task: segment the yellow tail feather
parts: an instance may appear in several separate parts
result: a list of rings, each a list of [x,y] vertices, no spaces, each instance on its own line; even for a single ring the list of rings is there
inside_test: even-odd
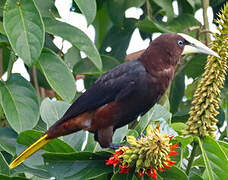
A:
[[[49,139],[47,139],[48,134],[45,134],[45,135],[41,137],[35,142],[26,149],[12,162],[11,163],[9,166],[11,168],[13,168],[17,166],[22,163],[22,162],[33,154],[45,145],[51,140]]]

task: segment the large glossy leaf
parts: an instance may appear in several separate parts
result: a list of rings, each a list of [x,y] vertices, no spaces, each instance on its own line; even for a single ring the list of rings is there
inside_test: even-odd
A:
[[[12,177],[4,175],[1,175],[0,173],[0,179],[5,180],[29,180],[27,178],[19,177]]]
[[[70,69],[73,69],[74,65],[78,63],[82,60],[80,53],[80,50],[77,48],[73,46],[69,49],[68,50],[67,52],[64,56],[64,61]]]
[[[44,17],[51,17],[56,16],[54,17],[60,18],[60,16],[56,7],[55,6],[55,2],[52,0],[35,0],[35,2],[43,18]]]
[[[108,1],[107,2],[107,6],[109,15],[112,21],[119,26],[122,26],[123,24],[124,19],[125,15],[125,12],[128,8],[133,7],[138,7],[142,6],[145,2],[145,0],[110,0]]]
[[[128,132],[128,125],[126,125],[122,127],[117,129],[114,134],[113,137],[112,142],[115,144],[120,144],[120,143],[124,138],[127,134]]]
[[[128,173],[119,173],[119,171],[116,171],[113,175],[111,179],[112,180],[135,180],[136,179],[137,180],[137,178],[134,178],[137,176],[135,176],[133,171],[131,171]]]
[[[96,0],[74,0],[74,1],[77,5],[83,14],[85,15],[88,25],[92,23],[95,18],[97,9],[96,2]]]
[[[164,180],[175,180],[179,179],[184,180],[188,180],[188,178],[184,171],[176,167],[172,167],[172,168],[161,173],[159,173]]]
[[[85,141],[86,141],[86,137],[87,137],[86,131],[82,130],[77,132],[63,137],[63,140],[73,147],[75,149],[78,151],[81,151],[82,149],[82,147]]]
[[[171,114],[165,107],[158,104],[156,104],[156,105],[142,117],[140,119],[135,129],[139,134],[143,133],[147,126],[153,122],[155,122],[159,121],[161,125],[162,129],[161,128],[162,132],[165,128],[166,133],[171,133],[168,131],[171,131],[171,128],[167,126],[167,124],[169,121],[171,117]]]
[[[84,151],[95,152],[96,148],[97,148],[98,144],[94,139],[94,134],[92,133],[90,133],[88,134],[87,143],[85,147]]]
[[[31,66],[37,60],[40,55],[44,42],[44,27],[42,19],[40,14],[33,0],[27,0],[19,1],[11,0],[7,0],[4,8],[3,19],[4,28],[6,32],[8,38],[13,49],[23,60],[27,65]]]
[[[97,68],[101,70],[102,68],[102,64],[100,56],[94,44],[93,43],[86,34],[77,28],[70,25],[66,23],[62,22],[49,18],[45,18],[44,20],[46,31],[50,33],[61,37],[66,40],[67,40],[72,43],[72,45],[76,47],[82,51],[86,53],[86,54],[89,58],[94,64]]]
[[[103,41],[102,42],[100,50],[102,54],[106,54],[114,57],[119,60],[124,60],[126,55],[126,51],[128,47],[132,34],[135,28],[135,25],[136,21],[137,20],[128,18],[129,19],[125,19],[124,24],[123,28],[122,26],[121,28],[115,25],[113,25],[106,35]],[[110,51],[107,52],[107,48],[110,48]]]
[[[74,74],[93,75],[100,75],[106,72],[111,69],[120,64],[119,61],[112,57],[107,55],[101,55],[102,62],[103,66],[102,71],[100,71],[87,59],[85,59],[79,62],[75,65],[73,70],[74,72]]]
[[[203,158],[205,165],[206,168],[205,173],[209,180],[224,180],[228,179],[228,160],[227,156],[223,150],[220,146],[215,140],[210,137],[206,137],[202,142],[198,137],[198,140],[201,150]]]
[[[76,87],[74,78],[72,74],[67,66],[61,59],[57,54],[48,49],[44,49],[42,52],[38,62],[38,66],[46,78],[51,87],[57,92],[60,97],[69,102],[71,102],[75,95],[76,91]]]
[[[149,33],[158,32],[162,32],[160,33],[169,32],[173,32],[177,33],[182,32],[187,28],[191,26],[196,26],[201,24],[196,20],[192,14],[182,14],[182,15],[175,18],[165,23],[166,22],[159,22],[155,20],[151,20],[148,18],[143,19],[145,20],[140,21],[137,23],[137,27],[139,27],[139,29],[145,32],[151,32]]]
[[[0,147],[5,151],[12,155],[15,155],[16,149],[15,147],[16,143],[17,133],[10,128],[6,127],[4,128],[0,128]]]
[[[189,78],[196,78],[200,76],[204,71],[204,66],[205,68],[207,56],[202,54],[197,54],[199,55],[195,55],[184,68],[184,71]]]
[[[170,112],[173,113],[177,112],[178,108],[179,105],[184,95],[185,85],[185,74],[181,72],[182,73],[177,74],[173,80],[172,83],[170,91],[169,101],[170,103]]]
[[[91,179],[95,178],[103,174],[107,173],[112,172],[112,167],[110,166],[105,165],[106,159],[108,159],[108,157],[106,154],[105,156],[92,153],[85,152],[81,152],[79,153],[65,154],[61,154],[47,153],[43,155],[45,162],[47,162],[47,167],[51,175],[58,179],[74,180]]]
[[[42,169],[41,167],[37,168],[32,168],[31,165],[27,166],[25,164],[25,160],[24,163],[19,166],[18,166],[15,168],[13,170],[15,174],[18,173],[16,174],[21,173],[28,173],[40,178],[44,178],[41,180],[45,180],[50,178],[50,175],[46,169]],[[26,160],[26,161],[32,158],[30,156],[30,158]],[[39,158],[42,159],[44,158]]]
[[[95,34],[95,43],[98,49],[99,49],[104,38],[106,34],[111,27],[112,26],[112,22],[109,17],[108,14],[108,10],[104,4],[97,12],[96,17],[93,23],[93,25],[95,29],[96,33]]]
[[[174,13],[172,3],[172,1],[162,0],[152,0],[163,9],[168,17],[169,18],[173,18],[174,17]]]
[[[66,111],[70,106],[70,104],[66,102],[60,101],[53,101],[48,98],[45,98],[42,102],[40,108],[40,112],[42,120],[46,123],[48,128],[61,118]]]
[[[76,151],[70,146],[61,140],[59,139],[55,139],[53,140],[43,147],[43,149],[49,152],[69,153],[74,152]],[[17,137],[17,142],[20,144],[26,145],[26,146],[30,145],[36,141],[43,133],[42,133],[39,131],[32,130],[28,130],[19,134],[18,139]]]
[[[2,174],[9,175],[10,173],[10,171],[7,163],[2,153],[0,151],[0,174]]]
[[[70,104],[67,103],[62,101],[52,101],[48,98],[47,98],[42,101],[40,109],[41,116],[44,122],[46,122],[47,126],[49,127],[52,125],[61,118],[68,108],[69,108]],[[84,142],[86,138],[86,131],[80,131],[63,137],[63,140],[70,145],[75,148],[75,149],[80,151]]]
[[[1,82],[0,85],[0,101],[8,121],[11,127],[17,132],[21,132],[28,129],[32,129],[37,123],[39,119],[39,103],[38,98],[34,89],[30,83],[21,76],[18,74],[13,74],[7,82]]]

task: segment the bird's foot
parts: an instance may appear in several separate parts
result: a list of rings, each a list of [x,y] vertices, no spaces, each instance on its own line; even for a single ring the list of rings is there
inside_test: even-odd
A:
[[[114,150],[124,146],[128,146],[130,145],[117,144],[112,144],[112,142],[109,146],[110,148],[114,149]]]
[[[146,136],[142,133],[135,139],[138,140],[143,137],[144,137]]]

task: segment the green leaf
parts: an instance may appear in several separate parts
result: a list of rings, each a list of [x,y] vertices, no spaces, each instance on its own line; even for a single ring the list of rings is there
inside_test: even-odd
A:
[[[45,162],[47,162],[47,166],[49,173],[57,179],[65,179],[69,180],[70,179],[74,180],[91,179],[98,177],[103,174],[108,174],[106,173],[112,172],[112,167],[110,166],[105,165],[106,161],[104,160],[108,159],[108,155],[110,155],[111,154],[102,155],[91,153],[85,152],[81,152],[79,153],[63,154],[47,153],[43,155]]]
[[[122,26],[124,22],[125,12],[128,8],[133,7],[138,7],[142,6],[145,2],[145,0],[111,0],[107,1],[107,7],[109,15],[111,19],[116,25],[121,26]]]
[[[113,141],[111,141],[115,144],[119,144],[121,141],[122,143],[122,141],[126,135],[128,131],[128,125],[126,125],[122,127],[117,129],[116,130],[113,136]]]
[[[190,78],[191,77],[195,79],[196,78],[200,76],[201,76],[204,71],[204,66],[205,68],[207,56],[202,54],[198,54],[200,55],[195,55],[189,62],[185,67],[184,69],[184,73]]]
[[[0,179],[5,180],[28,180],[28,179],[20,177],[10,177],[5,175],[1,175],[0,173]]]
[[[2,153],[0,151],[0,174],[10,175],[10,172],[8,164],[5,159]]]
[[[55,122],[59,120],[70,106],[70,104],[66,102],[60,101],[53,101],[48,98],[45,98],[42,102],[40,108],[40,112],[42,120],[47,124],[47,128],[48,128],[54,124]]]
[[[17,133],[10,128],[6,127],[2,128],[0,128],[0,147],[5,151],[12,155],[12,156],[16,154],[16,149],[15,147],[16,143]]]
[[[10,78],[7,82],[1,82],[0,85],[0,101],[7,119],[11,127],[18,133],[28,129],[32,129],[37,123],[39,119],[39,101],[35,91],[31,84],[20,75],[18,74],[12,74]]]
[[[177,112],[180,102],[181,102],[184,95],[185,87],[185,75],[182,71],[181,73],[177,74],[174,78],[171,85],[169,100],[170,104],[170,112],[173,113]]]
[[[86,34],[77,28],[70,25],[66,23],[51,19],[52,18],[44,18],[44,20],[46,31],[50,33],[61,37],[65,40],[66,40],[73,44],[72,45],[76,47],[82,51],[86,53],[86,54],[89,58],[100,71],[102,68],[102,64],[100,56],[95,46]]]
[[[81,151],[82,149],[83,144],[86,140],[86,131],[82,130],[77,132],[63,137],[63,140],[73,147],[75,149],[78,151]]]
[[[69,102],[71,102],[75,96],[76,90],[75,82],[74,78],[72,74],[65,63],[64,63],[60,57],[50,50],[45,48],[42,52],[38,62],[38,66],[46,78],[51,87],[57,92],[60,97]]]
[[[167,127],[167,123],[170,119],[171,117],[171,113],[164,107],[158,104],[155,104],[151,110],[146,113],[143,117],[141,117],[135,129],[139,134],[143,133],[147,126],[153,122],[159,121],[161,125],[161,127],[166,128],[166,131],[169,131],[170,128]],[[165,127],[161,124],[165,123],[166,124]]]
[[[201,24],[196,20],[192,14],[182,14],[182,15],[175,18],[165,23],[166,22],[159,22],[155,20],[151,20],[148,18],[143,19],[145,20],[140,21],[137,23],[137,27],[141,30],[145,32],[151,32],[149,33],[158,32],[162,32],[160,33],[168,32],[172,32],[177,33],[182,32],[187,28],[191,26],[197,26]]]
[[[9,63],[11,56],[12,51],[10,51],[7,47],[3,47],[2,50],[2,51],[3,65],[2,63],[3,72],[1,73],[5,73],[7,71]]]
[[[45,37],[44,48],[50,49],[57,54],[61,52],[61,50],[54,44],[53,40],[53,36],[51,34],[45,33]]]
[[[86,145],[84,151],[94,152],[96,148],[98,145],[98,144],[94,139],[94,134],[93,133],[89,133],[88,136],[87,144]]]
[[[58,10],[55,5],[54,3],[56,3],[52,0],[35,0],[35,2],[39,10],[41,15],[43,16],[41,17],[53,17],[53,15],[58,18],[60,18],[60,16],[58,12]]]
[[[203,180],[203,178],[199,175],[192,171],[191,171],[189,175],[189,180]]]
[[[48,179],[50,178],[50,174],[47,172],[48,171],[40,168],[38,169],[35,168],[31,168],[31,165],[27,166],[23,164],[25,164],[25,161],[29,161],[28,160],[28,159],[26,160],[25,159],[24,163],[19,166],[17,166],[17,167],[13,169],[15,173],[27,173],[37,176],[35,177],[45,178],[43,179]],[[33,156],[29,158],[30,159],[34,156],[33,154]],[[41,159],[43,159],[42,157]]]
[[[4,35],[0,33],[0,47],[5,47],[6,49],[6,46],[9,46],[9,42],[7,36]],[[9,49],[8,50],[9,52]]]
[[[49,152],[66,153],[71,153],[76,151],[70,146],[63,141],[59,139],[54,139],[42,148],[43,149]],[[28,130],[19,134],[18,139],[17,137],[17,141],[20,145],[21,144],[28,146],[36,141],[43,133],[39,131],[32,130]]]
[[[206,169],[205,173],[209,180],[224,180],[228,179],[228,173],[227,175],[228,169],[228,159],[226,155],[220,146],[215,140],[210,137],[206,137],[202,142],[199,138],[197,138],[199,143],[204,161]]]
[[[187,126],[187,125],[181,122],[176,122],[178,123],[172,123],[171,126],[174,130],[180,134],[182,134],[182,132]]]
[[[103,4],[102,8],[100,8],[97,12],[96,17],[93,23],[93,25],[95,29],[95,43],[98,49],[99,49],[104,38],[109,29],[111,28],[112,24],[112,23],[108,15],[108,10],[106,6],[104,5]]]
[[[183,148],[187,147],[187,145],[191,143],[193,140],[193,136],[183,136],[185,137],[180,136],[176,136],[175,138],[179,143],[180,141]],[[173,127],[172,125],[171,127]]]
[[[44,27],[42,19],[40,14],[33,0],[27,0],[19,1],[11,0],[7,0],[4,8],[3,15],[3,23],[7,36],[14,51],[22,58],[25,63],[29,66],[33,65],[40,55],[44,42]]]
[[[179,179],[184,180],[188,180],[188,178],[184,171],[174,166],[175,167],[173,167],[170,169],[163,172],[159,173],[164,180],[175,180]]]
[[[93,21],[95,19],[97,8],[96,4],[96,0],[74,0],[74,1],[77,5],[82,13],[85,15],[88,25],[90,25]]]
[[[49,127],[52,125],[61,118],[66,111],[70,106],[71,105],[67,103],[62,101],[52,101],[48,98],[45,98],[42,102],[41,104],[40,111],[42,119],[46,122],[47,126]],[[67,143],[73,147],[77,150],[80,151],[84,142],[86,138],[86,131],[82,131],[84,130],[77,132],[63,137],[63,140]]]
[[[79,49],[73,46],[69,49],[68,50],[67,52],[64,56],[64,61],[69,68],[72,69],[73,69],[74,65],[78,63],[82,60]]]
[[[79,62],[75,65],[73,70],[74,74],[92,75],[100,75],[106,72],[111,69],[120,64],[116,59],[110,56],[106,55],[101,55],[102,62],[103,66],[102,71],[98,71],[98,69],[87,59],[85,59]]]
[[[126,51],[129,45],[129,44],[132,34],[136,27],[135,28],[136,20],[134,19],[129,18],[124,20],[124,26],[122,27],[121,28],[115,25],[113,25],[106,35],[101,45],[101,46],[100,50],[101,54],[105,54],[114,57],[119,60],[124,60],[126,55]],[[106,51],[107,48],[111,48],[111,51],[109,52]]]
[[[112,177],[111,180],[132,180],[130,179],[134,180],[135,179],[134,177],[134,173],[135,172],[131,171],[128,173],[119,173],[119,171],[116,171]]]
[[[161,8],[165,11],[168,18],[173,18],[174,16],[173,6],[172,5],[172,1],[162,0],[153,0],[155,3],[161,7],[163,7]]]

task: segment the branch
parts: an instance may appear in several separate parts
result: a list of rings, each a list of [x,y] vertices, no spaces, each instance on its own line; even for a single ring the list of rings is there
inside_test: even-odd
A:
[[[188,175],[192,166],[192,164],[194,160],[197,147],[198,144],[194,141],[193,144],[193,149],[192,149],[190,157],[187,168],[186,169],[186,174]]]

